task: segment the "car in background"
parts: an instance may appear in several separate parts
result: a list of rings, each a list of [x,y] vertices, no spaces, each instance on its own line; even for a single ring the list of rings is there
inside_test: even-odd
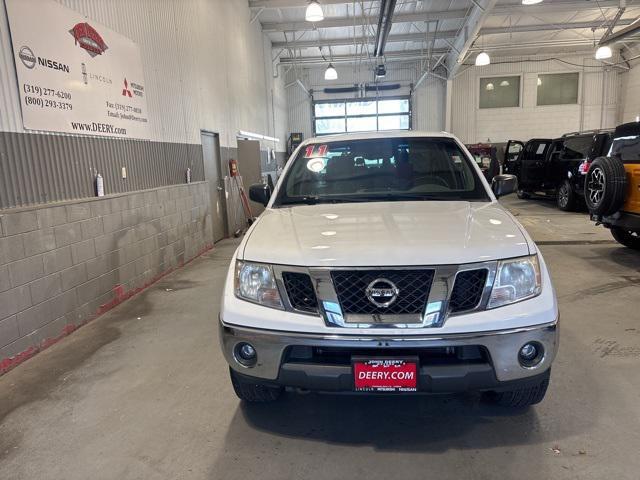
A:
[[[467,145],[467,148],[472,155],[488,181],[492,181],[493,177],[499,174],[512,174],[515,163],[524,146],[523,142],[510,140],[509,142],[493,143],[480,143]]]
[[[528,198],[534,194],[540,194],[556,198],[557,207],[564,211],[573,211],[583,202],[584,188],[584,180],[590,164],[593,160],[606,154],[610,148],[613,132],[602,130],[578,133],[570,133],[556,139],[540,138],[533,139],[526,143],[515,165],[513,172],[518,178],[519,185],[518,198]]]
[[[597,158],[590,164],[585,183],[585,200],[592,219],[610,229],[615,240],[628,247],[640,251],[640,123],[633,122],[618,126],[615,130],[612,143],[606,157]]]

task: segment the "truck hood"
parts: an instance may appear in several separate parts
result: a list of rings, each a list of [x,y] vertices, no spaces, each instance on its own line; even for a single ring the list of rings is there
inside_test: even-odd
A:
[[[278,264],[306,266],[394,266],[451,264],[470,263],[529,255],[528,242],[516,221],[497,202],[464,202],[420,201],[416,202],[381,202],[308,205],[265,210],[251,229],[239,254],[239,258],[251,261]]]

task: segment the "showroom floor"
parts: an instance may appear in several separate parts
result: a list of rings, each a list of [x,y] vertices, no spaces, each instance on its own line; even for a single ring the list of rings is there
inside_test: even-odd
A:
[[[286,395],[280,404],[256,406],[241,405],[233,393],[217,342],[216,320],[221,284],[236,241],[223,241],[214,250],[0,378],[0,479],[190,479],[415,478],[638,479],[640,458],[640,255],[613,242],[607,231],[591,224],[585,214],[565,214],[544,201],[520,201],[513,196],[504,201],[541,245],[558,291],[562,321],[562,341],[548,396],[542,404],[523,412],[509,412],[479,402],[477,396],[376,398],[318,395]]]

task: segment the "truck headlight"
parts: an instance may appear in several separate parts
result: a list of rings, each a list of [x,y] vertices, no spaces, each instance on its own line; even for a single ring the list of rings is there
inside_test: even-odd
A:
[[[541,291],[541,275],[539,261],[537,255],[531,256],[499,261],[496,276],[487,308],[493,308],[513,303],[539,295]]]
[[[235,271],[235,293],[237,297],[266,306],[273,308],[283,309],[283,305],[279,293],[271,266],[267,265],[247,262],[237,261]]]

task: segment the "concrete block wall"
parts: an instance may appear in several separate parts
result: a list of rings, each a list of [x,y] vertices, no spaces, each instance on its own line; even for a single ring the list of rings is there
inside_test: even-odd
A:
[[[209,194],[206,181],[187,185],[177,185],[113,196],[17,210],[0,211],[0,374],[94,317],[105,311],[174,268],[180,266],[212,246],[212,237]]]

